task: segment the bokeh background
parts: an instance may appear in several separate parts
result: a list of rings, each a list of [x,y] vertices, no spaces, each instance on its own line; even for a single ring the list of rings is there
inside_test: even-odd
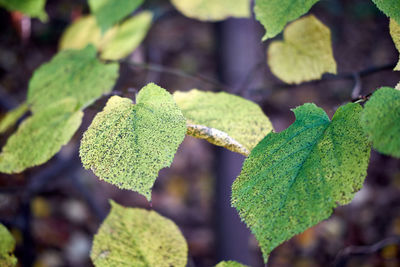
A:
[[[112,199],[125,206],[152,208],[177,223],[189,244],[189,266],[212,266],[221,260],[235,260],[253,266],[264,266],[257,243],[230,205],[230,185],[240,171],[243,157],[188,136],[181,145],[171,168],[162,170],[154,186],[152,205],[135,192],[121,190],[100,180],[82,167],[77,153],[81,136],[97,112],[101,110],[108,96],[105,96],[85,111],[84,122],[72,141],[47,163],[16,175],[0,175],[0,221],[10,229],[17,241],[16,255],[20,266],[48,267],[53,266],[92,266],[89,257],[92,238],[110,208],[108,200]],[[168,1],[148,1],[144,5],[156,13],[156,20],[142,45],[129,57],[138,64],[132,65],[123,64],[115,91],[133,97],[137,91],[149,82],[155,82],[171,92],[196,88],[203,90],[227,91],[257,102],[271,120],[277,131],[285,130],[295,119],[290,109],[307,102],[314,102],[332,115],[338,106],[353,99],[352,92],[356,86],[364,96],[381,86],[395,86],[400,79],[400,75],[390,70],[399,57],[389,34],[388,19],[368,0],[322,0],[310,11],[331,29],[334,55],[338,65],[338,76],[324,75],[323,80],[295,85],[286,85],[271,74],[266,63],[266,49],[271,41],[262,43],[263,27],[253,19],[231,19],[216,23],[208,23],[186,18],[173,8]],[[268,266],[400,266],[400,161],[373,152],[364,187],[350,204],[336,209],[331,217],[280,246],[272,252]],[[25,100],[29,80],[34,70],[57,52],[59,38],[68,24],[89,11],[85,0],[48,0],[46,7],[50,20],[46,23],[11,14],[0,8],[0,116]],[[9,133],[0,137],[0,146],[5,144]]]

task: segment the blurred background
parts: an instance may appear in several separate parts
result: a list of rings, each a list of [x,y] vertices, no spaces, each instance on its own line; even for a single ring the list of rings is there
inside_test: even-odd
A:
[[[100,180],[82,167],[77,153],[81,136],[97,112],[101,110],[108,96],[105,96],[85,111],[84,122],[72,141],[47,163],[16,175],[0,175],[0,221],[10,229],[17,242],[16,254],[20,266],[48,267],[53,266],[92,266],[89,256],[93,236],[110,209],[109,198],[125,206],[153,209],[177,223],[187,240],[189,247],[189,266],[212,266],[221,260],[235,260],[251,266],[264,266],[257,242],[230,206],[230,186],[240,171],[244,157],[188,136],[179,149],[171,168],[162,170],[153,190],[152,206],[141,196],[136,193],[119,189]],[[339,105],[350,101],[359,95],[365,96],[380,86],[395,86],[400,80],[400,75],[391,70],[399,57],[389,33],[389,20],[368,0],[322,0],[310,11],[331,29],[334,55],[338,65],[338,76],[326,75],[321,80],[294,86],[285,84],[271,74],[266,63],[266,49],[271,41],[260,42],[264,31],[261,25],[253,19],[230,19],[216,23],[200,22],[183,16],[170,5],[169,1],[148,1],[142,6],[155,12],[155,20],[144,42],[130,57],[137,64],[131,65],[122,64],[116,90],[132,98],[137,91],[149,82],[154,82],[171,92],[196,88],[203,90],[224,91],[240,95],[259,104],[270,119],[277,131],[282,131],[294,121],[294,114],[289,110],[306,102],[314,102],[331,116]],[[272,252],[268,266],[400,266],[400,161],[373,152],[364,187],[350,204],[336,209],[331,217],[280,246]],[[72,21],[89,12],[86,0],[48,0],[46,7],[50,20],[44,23],[0,10],[0,117],[25,100],[29,80],[34,70],[57,52],[59,39],[63,31]],[[0,147],[6,143],[9,133],[0,137]]]

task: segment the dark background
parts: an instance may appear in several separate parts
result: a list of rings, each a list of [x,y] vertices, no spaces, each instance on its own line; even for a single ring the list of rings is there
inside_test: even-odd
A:
[[[331,29],[334,55],[338,65],[338,76],[324,75],[322,80],[294,86],[284,84],[271,74],[266,64],[266,49],[271,40],[262,43],[263,27],[252,19],[231,19],[217,23],[200,22],[183,16],[166,1],[146,1],[145,7],[155,11],[156,19],[145,41],[131,56],[136,65],[121,64],[120,79],[114,90],[131,96],[149,82],[154,82],[170,91],[198,88],[202,90],[227,91],[241,95],[260,104],[278,132],[283,130],[295,120],[290,109],[307,102],[314,102],[332,115],[338,106],[353,99],[352,93],[357,86],[363,96],[382,86],[395,86],[400,79],[400,75],[390,69],[398,60],[398,54],[389,34],[388,20],[369,0],[324,0],[315,5],[310,11]],[[100,180],[89,171],[83,170],[77,152],[82,132],[87,128],[95,114],[100,111],[108,97],[104,97],[86,110],[84,122],[72,141],[47,163],[16,175],[0,175],[0,221],[10,229],[17,241],[16,255],[21,266],[92,266],[89,257],[92,238],[110,208],[108,200],[112,199],[125,206],[150,208],[149,203],[135,192],[121,190]],[[189,245],[189,266],[212,266],[221,260],[236,260],[252,266],[263,266],[261,254],[256,241],[239,219],[229,204],[231,184],[240,171],[243,157],[188,136],[178,150],[172,168],[162,170],[153,190],[152,208],[176,222],[182,231]],[[349,205],[337,208],[331,217],[280,246],[272,252],[268,266],[400,266],[400,161],[372,151],[368,174],[364,187]],[[23,18],[22,22],[30,21],[32,25],[21,33],[20,20],[0,9],[0,116],[25,100],[29,80],[34,70],[57,52],[58,41],[65,27],[75,18],[88,12],[87,1],[69,0],[49,0],[46,6],[50,19],[47,23]],[[0,146],[4,145],[10,132],[0,137]]]

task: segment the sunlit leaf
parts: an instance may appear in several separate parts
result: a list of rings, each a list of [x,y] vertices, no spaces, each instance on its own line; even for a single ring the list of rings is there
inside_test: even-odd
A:
[[[384,87],[374,92],[374,93],[366,104],[362,116],[361,123],[364,129],[373,143],[373,147],[379,152],[385,154],[400,158],[400,91],[389,87]]]
[[[155,266],[160,267],[186,267],[188,250],[187,244],[178,227],[170,220],[160,215],[156,212],[137,208],[124,208],[111,200],[111,211],[103,223],[94,238],[91,254],[91,259],[96,267],[115,267],[124,266],[147,267]]]
[[[264,35],[263,40],[274,37],[282,31],[287,23],[297,19],[298,18],[308,12],[313,5],[319,1],[317,0],[255,0],[255,5],[254,10],[257,18],[264,26],[266,30],[266,34]]]
[[[245,18],[250,17],[250,0],[237,0],[233,1],[229,0],[171,0],[171,3],[183,14],[188,17],[205,21],[218,21],[223,20],[229,17],[234,17]]]
[[[41,110],[22,122],[17,131],[9,138],[0,155],[0,172],[9,173],[19,173],[27,168],[42,164],[49,160],[52,157],[68,142],[79,127],[82,119],[83,113],[77,109],[77,105],[75,100],[70,98],[54,103],[46,108]]]
[[[51,61],[40,66],[34,73],[30,81],[27,100],[28,104],[32,105],[32,111],[35,112],[63,99],[70,97],[75,98],[78,104],[78,108],[84,108],[91,104],[103,94],[111,91],[118,77],[119,65],[115,63],[107,64],[101,63],[96,57],[96,51],[95,47],[91,45],[81,50],[70,50],[59,52]]]
[[[362,108],[359,104],[350,103],[339,108],[336,112],[331,121],[323,110],[312,104],[306,104],[295,109],[296,120],[289,128],[279,133],[270,133],[253,149],[250,155],[246,160],[240,175],[235,181],[232,187],[232,204],[238,211],[240,216],[254,234],[258,241],[266,262],[271,251],[280,244],[330,216],[333,209],[339,204],[346,204],[350,202],[355,194],[362,186],[365,177],[369,159],[370,149],[370,144],[360,124],[360,119]]]
[[[21,117],[27,112],[29,108],[27,104],[25,102],[14,109],[8,112],[0,121],[0,134],[4,133],[9,129],[14,126]]]
[[[119,22],[130,14],[142,4],[144,0],[126,0],[122,1],[116,0],[89,0],[89,4],[90,8],[92,14],[94,14],[101,29],[103,33],[104,32],[115,24]]]
[[[188,134],[198,138],[204,139],[216,145],[225,147],[233,151],[246,155],[250,152],[265,135],[273,130],[272,124],[262,111],[260,107],[253,102],[237,96],[223,92],[217,93],[200,91],[195,89],[188,92],[174,92],[174,99],[182,111],[187,120],[188,128]]]
[[[216,267],[247,267],[247,265],[244,265],[240,263],[233,261],[222,261],[215,266]]]
[[[15,245],[15,241],[13,237],[7,229],[3,224],[0,224],[0,266],[5,267],[11,267],[16,266],[17,262],[17,260],[13,254],[11,253],[14,251]]]
[[[393,19],[399,24],[400,24],[400,1],[396,0],[372,0],[381,11],[387,15],[385,16],[387,16]]]
[[[292,23],[284,30],[284,41],[275,41],[271,43],[268,49],[268,63],[274,75],[287,83],[299,83],[316,79],[320,79],[323,73],[327,72],[336,74],[336,64],[332,51],[330,30],[312,15],[300,19]]]
[[[46,1],[47,0],[0,0],[0,7],[3,7],[10,11],[19,11],[22,13],[31,17],[38,18],[43,21],[46,21],[48,18],[46,13],[44,9]]]
[[[390,33],[392,37],[394,43],[398,51],[400,52],[400,26],[395,20],[391,19],[390,20]],[[400,69],[400,58],[397,64],[394,69],[395,70],[399,71]]]
[[[149,200],[151,199],[151,189],[158,175],[159,170],[165,167],[169,167],[173,160],[176,151],[183,140],[186,132],[186,122],[180,110],[173,100],[172,96],[168,92],[154,84],[149,84],[140,91],[137,97],[137,104],[134,105],[130,99],[116,96],[111,97],[102,112],[98,113],[91,125],[85,133],[81,142],[80,154],[84,168],[91,168],[95,174],[106,181],[124,189],[128,189],[136,191],[143,195]]]

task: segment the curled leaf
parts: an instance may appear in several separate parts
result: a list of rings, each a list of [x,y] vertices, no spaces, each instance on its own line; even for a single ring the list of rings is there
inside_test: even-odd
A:
[[[26,103],[22,103],[21,105],[10,111],[5,115],[5,117],[0,120],[0,134],[4,133],[9,129],[14,126],[17,122],[29,109],[28,105]]]

